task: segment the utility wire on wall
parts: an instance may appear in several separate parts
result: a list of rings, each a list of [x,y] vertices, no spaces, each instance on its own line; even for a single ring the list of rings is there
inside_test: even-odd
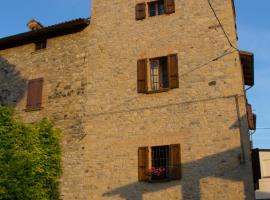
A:
[[[219,60],[226,56],[235,52],[239,52],[240,50],[233,45],[224,28],[224,27],[221,22],[219,18],[216,13],[216,12],[211,3],[210,0],[208,0],[208,3],[218,22],[221,27],[224,34],[230,46],[230,48],[229,48],[224,51],[218,56],[213,58],[206,62],[195,66],[194,68],[187,72],[179,75],[179,77],[182,77],[188,75],[193,72],[206,66],[210,66],[208,64]],[[110,113],[110,110],[115,109],[121,106],[123,104],[119,104],[109,109],[109,111]],[[127,101],[129,102],[135,99],[133,98],[131,98],[131,99]],[[235,50],[229,51],[232,48]]]
[[[208,0],[208,3],[212,11],[220,26],[227,40],[231,47],[238,51],[240,50],[234,46],[231,41],[229,37],[226,32],[224,27],[216,13],[216,12],[211,3],[210,0]]]

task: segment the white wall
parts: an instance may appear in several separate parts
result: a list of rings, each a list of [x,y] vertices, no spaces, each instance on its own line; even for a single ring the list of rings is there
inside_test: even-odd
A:
[[[261,151],[259,152],[261,171],[261,178],[259,181],[259,190],[256,191],[256,198],[259,199],[270,199],[270,150],[268,151]]]

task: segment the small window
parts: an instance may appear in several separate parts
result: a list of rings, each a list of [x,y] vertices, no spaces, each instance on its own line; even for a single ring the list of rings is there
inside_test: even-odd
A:
[[[180,144],[172,144],[170,145],[157,146],[149,147],[140,147],[138,150],[138,175],[139,181],[148,181],[171,180],[177,180],[181,179],[181,161]]]
[[[151,150],[152,159],[151,161],[152,167],[150,170],[151,179],[154,180],[158,180],[165,179],[169,178],[169,155],[170,157],[169,150],[169,145],[165,146],[160,146],[152,147]]]
[[[169,89],[179,88],[178,64],[178,59],[177,54],[170,54],[170,55],[163,57],[148,59],[142,59],[137,61],[137,89],[138,93],[153,93],[162,91],[166,91]]]
[[[150,65],[151,83],[151,88],[153,91],[158,90],[166,89],[169,88],[168,75],[167,58],[165,57],[161,57],[163,58],[151,59],[150,61]]]
[[[163,15],[165,12],[164,0],[157,0],[159,1],[155,1],[148,3],[149,18],[150,17],[151,17],[159,15]]]
[[[45,49],[47,45],[47,40],[42,40],[35,43],[35,50],[38,50]]]

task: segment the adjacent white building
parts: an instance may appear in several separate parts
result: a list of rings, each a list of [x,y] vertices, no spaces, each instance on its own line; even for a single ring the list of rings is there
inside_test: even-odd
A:
[[[255,154],[255,161],[257,156],[257,166],[254,167],[255,173],[256,174],[257,174],[257,182],[256,199],[259,200],[266,200],[266,199],[270,200],[270,149],[255,149],[253,153],[254,156]],[[254,180],[255,178],[255,183],[256,181],[256,176],[255,174]]]

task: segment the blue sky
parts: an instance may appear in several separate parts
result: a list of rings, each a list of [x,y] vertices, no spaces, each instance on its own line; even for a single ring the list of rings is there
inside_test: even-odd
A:
[[[248,91],[249,102],[253,105],[253,110],[256,112],[258,120],[257,125],[258,128],[270,128],[270,116],[267,115],[270,111],[269,99],[270,95],[270,60],[268,54],[270,54],[270,11],[269,13],[270,4],[270,0],[262,0],[258,1],[250,0],[235,0],[237,13],[237,22],[239,38],[239,48],[243,50],[254,52],[255,56],[255,87]],[[81,17],[90,17],[90,0],[47,0],[43,1],[33,0],[2,0],[1,4],[0,21],[0,38],[3,37],[27,31],[26,23],[31,19],[34,18],[41,22],[46,26]],[[270,148],[270,130],[258,129],[253,137],[254,145],[255,147],[264,148]]]

